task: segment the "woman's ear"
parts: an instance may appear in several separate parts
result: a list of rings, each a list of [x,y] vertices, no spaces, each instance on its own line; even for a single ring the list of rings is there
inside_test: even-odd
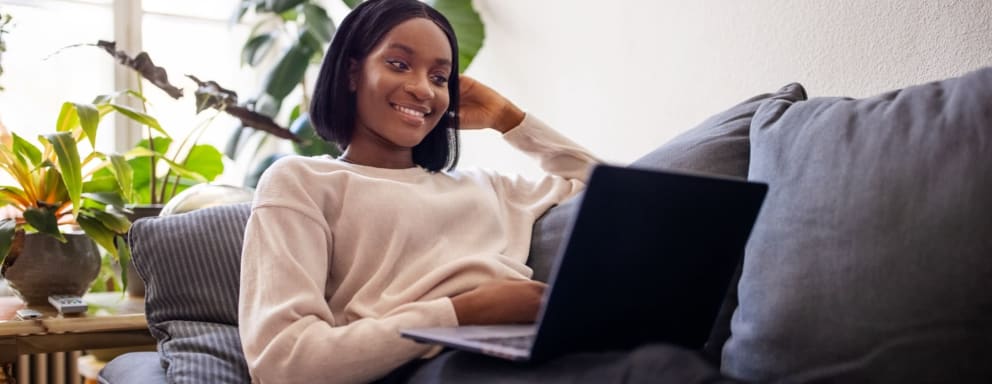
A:
[[[348,69],[349,77],[349,90],[352,92],[356,92],[358,79],[360,72],[360,65],[357,60],[353,59],[349,59],[349,71]]]

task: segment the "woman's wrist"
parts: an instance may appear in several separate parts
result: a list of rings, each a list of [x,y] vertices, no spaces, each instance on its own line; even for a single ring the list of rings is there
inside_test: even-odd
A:
[[[459,325],[470,325],[475,324],[474,312],[475,314],[474,303],[470,295],[460,294],[451,298],[452,305]]]
[[[504,134],[521,124],[525,116],[524,112],[511,102],[507,102],[503,108],[493,128]]]

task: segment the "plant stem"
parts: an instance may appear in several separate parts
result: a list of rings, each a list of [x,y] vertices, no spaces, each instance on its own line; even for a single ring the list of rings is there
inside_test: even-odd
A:
[[[187,133],[180,144],[171,161],[185,167],[187,163],[189,153],[186,153],[181,164],[178,160],[183,151],[192,151],[193,146],[197,143],[205,132],[205,128],[211,124],[223,111],[218,110],[211,116],[207,119],[203,121]],[[166,186],[169,184],[168,179],[171,173],[171,169],[165,174],[161,193],[162,201],[166,201]],[[175,196],[181,177],[182,176],[176,173],[175,180],[172,184],[172,189],[168,197],[170,199]],[[195,136],[191,142],[189,138]],[[189,143],[189,149],[185,148]]]

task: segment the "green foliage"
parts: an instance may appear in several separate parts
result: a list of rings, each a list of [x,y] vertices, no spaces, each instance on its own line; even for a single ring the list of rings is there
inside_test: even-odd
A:
[[[132,172],[121,155],[116,154],[106,155],[95,150],[83,159],[79,147],[85,143],[91,147],[101,120],[107,113],[123,110],[109,97],[99,97],[92,103],[63,103],[56,124],[56,132],[39,136],[40,147],[5,129],[0,129],[0,168],[15,179],[15,185],[0,186],[0,204],[9,206],[20,212],[20,217],[0,220],[0,261],[17,248],[14,243],[18,232],[35,232],[47,234],[61,241],[65,241],[61,225],[76,224],[99,245],[116,257],[119,250],[115,239],[128,231],[131,223],[121,215],[105,211],[107,203],[116,201],[105,196],[122,195],[121,184],[126,182]],[[93,181],[94,173],[108,168],[113,169],[105,180]],[[147,115],[130,113],[124,115],[139,121],[149,121]]]
[[[464,72],[475,58],[483,43],[485,36],[484,26],[480,17],[473,7],[471,0],[435,0],[427,2],[430,4],[447,18],[452,25],[458,42],[459,72]]]

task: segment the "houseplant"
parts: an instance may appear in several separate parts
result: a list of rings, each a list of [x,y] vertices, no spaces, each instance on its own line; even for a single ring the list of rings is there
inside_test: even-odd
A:
[[[110,209],[126,216],[131,221],[150,216],[157,216],[165,204],[173,197],[192,185],[213,181],[224,169],[221,152],[211,145],[198,143],[198,138],[217,114],[214,114],[177,141],[154,120],[136,120],[142,125],[144,136],[126,155],[128,167],[133,171],[128,183],[116,183],[117,176],[112,169],[105,168],[95,173],[91,184],[109,192],[108,197],[120,204],[113,204]],[[133,70],[135,75],[146,80],[175,99],[183,98],[183,90],[170,83],[166,71],[156,65],[145,51],[132,57],[125,52],[117,50],[114,42],[100,41],[95,45],[111,55],[120,64]],[[144,296],[144,285],[132,268],[127,267],[121,277],[126,290],[133,296]],[[143,93],[143,82],[138,81],[138,90],[126,92],[137,100],[143,112],[147,112],[148,104]],[[117,275],[106,270],[104,279],[114,279]],[[198,113],[206,108],[198,108]]]
[[[0,168],[15,180],[14,185],[0,186],[0,206],[6,206],[13,214],[0,220],[0,260],[3,264],[1,272],[12,288],[27,304],[42,304],[47,302],[47,296],[54,294],[83,295],[99,271],[100,257],[95,245],[99,245],[123,264],[129,263],[129,252],[121,236],[130,228],[130,222],[122,215],[106,210],[107,206],[121,203],[113,198],[122,185],[129,184],[133,174],[125,155],[100,153],[94,149],[97,129],[103,116],[114,111],[141,123],[157,125],[155,118],[113,102],[115,96],[100,96],[92,103],[64,103],[57,120],[55,133],[39,135],[40,147],[5,129],[0,132]],[[88,184],[94,172],[107,168],[114,178],[111,184]],[[84,157],[81,150],[92,150]]]

